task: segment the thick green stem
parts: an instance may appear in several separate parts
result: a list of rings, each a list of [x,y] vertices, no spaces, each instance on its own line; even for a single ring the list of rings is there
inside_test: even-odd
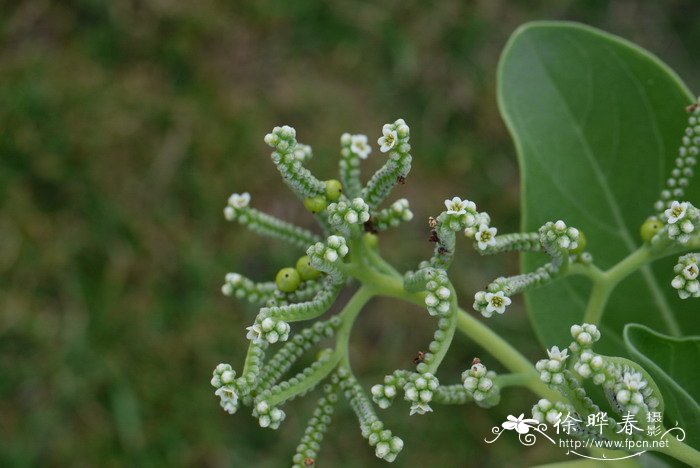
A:
[[[599,324],[606,305],[610,295],[614,288],[607,280],[599,280],[594,282],[589,301],[586,307],[583,319],[583,323]]]
[[[540,396],[555,401],[561,400],[561,396],[556,392],[548,387],[539,379],[539,375],[530,361],[511,345],[487,326],[459,307],[457,318],[457,329],[473,340],[491,354],[512,372],[527,375],[528,379],[523,379],[524,385]],[[358,278],[369,287],[375,289],[377,294],[402,299],[423,306],[425,298],[425,293],[409,293],[404,290],[402,280],[396,277],[381,274],[371,271],[363,271]]]
[[[668,449],[660,452],[672,457],[685,463],[689,466],[693,466],[695,467],[700,466],[700,452],[686,444],[678,440],[669,433],[669,444]]]

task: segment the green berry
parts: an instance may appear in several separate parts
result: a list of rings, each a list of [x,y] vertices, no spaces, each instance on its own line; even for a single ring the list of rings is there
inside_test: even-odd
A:
[[[654,217],[650,217],[643,223],[640,229],[640,234],[642,239],[646,242],[650,242],[653,237],[662,229],[663,225],[661,221]]]
[[[298,259],[296,265],[296,269],[302,281],[305,281],[317,279],[321,274],[321,272],[317,270],[310,265],[310,258],[307,256],[303,256]]]
[[[312,197],[306,198],[303,203],[306,209],[312,213],[316,214],[322,211],[327,207],[328,203],[325,198],[320,196]]]
[[[296,269],[289,267],[281,269],[276,276],[276,282],[277,286],[280,291],[288,293],[297,290],[301,282],[300,276]]]
[[[325,181],[325,186],[326,196],[329,201],[337,201],[340,197],[342,193],[342,185],[340,181],[332,179]]]
[[[577,243],[577,247],[574,249],[570,249],[569,252],[573,254],[580,254],[584,252],[587,245],[587,240],[583,232],[579,230],[579,235]]]

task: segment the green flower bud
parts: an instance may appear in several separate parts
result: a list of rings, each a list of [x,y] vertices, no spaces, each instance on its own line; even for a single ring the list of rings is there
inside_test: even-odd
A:
[[[325,198],[320,196],[310,197],[304,199],[304,205],[307,210],[314,214],[316,214],[322,211],[327,207],[328,203]]]
[[[580,254],[584,252],[587,245],[587,240],[583,232],[579,230],[579,235],[577,243],[577,247],[573,249],[570,249],[569,252],[573,254]]]
[[[296,269],[289,267],[281,269],[276,276],[276,284],[280,291],[285,292],[292,292],[298,289],[301,282],[301,278],[299,273]]]
[[[296,263],[296,269],[302,281],[314,280],[320,277],[321,272],[314,268],[310,264],[310,258],[307,256],[301,256]]]
[[[341,182],[335,179],[325,181],[325,188],[326,196],[329,201],[337,201],[340,197],[343,190]]]
[[[660,220],[655,217],[650,217],[643,223],[640,229],[640,234],[642,239],[646,242],[650,242],[653,237],[663,228],[663,224]]]

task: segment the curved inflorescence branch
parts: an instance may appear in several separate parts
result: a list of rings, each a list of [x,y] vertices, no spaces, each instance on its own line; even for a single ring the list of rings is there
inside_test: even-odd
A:
[[[230,221],[235,221],[247,227],[252,231],[265,236],[276,238],[286,241],[298,247],[305,247],[319,240],[318,236],[309,231],[279,219],[250,207],[249,205],[251,198],[247,192],[242,194],[233,193],[230,197],[228,203],[224,211],[225,218]]]
[[[670,208],[674,200],[682,199],[685,194],[685,190],[688,186],[694,174],[694,168],[697,163],[698,155],[700,152],[700,98],[696,103],[688,108],[690,114],[688,118],[688,124],[684,131],[679,149],[678,156],[674,162],[674,166],[669,177],[666,181],[665,188],[661,191],[659,199],[654,205],[658,217],[661,217],[666,209]]]
[[[410,154],[411,147],[409,143],[410,130],[403,119],[398,119],[392,124],[385,124],[382,131],[383,135],[379,139],[380,151],[384,153],[389,152],[389,159],[373,176],[361,192],[361,198],[367,202],[371,208],[377,207],[389,194],[398,181],[404,181],[410,171],[412,158]]]
[[[486,317],[491,317],[494,313],[503,314],[512,301],[511,296],[549,283],[566,272],[573,254],[581,253],[585,243],[579,244],[582,238],[577,228],[568,227],[562,220],[554,222],[549,222],[542,226],[536,235],[538,239],[539,247],[534,245],[535,233],[521,234],[510,234],[493,238],[491,245],[483,250],[488,254],[492,253],[510,251],[544,251],[551,257],[551,261],[531,272],[508,277],[499,277],[487,286],[486,291],[479,291],[475,294],[473,308]],[[575,258],[580,260],[581,256]]]
[[[341,137],[340,141],[341,147],[339,167],[340,180],[345,190],[346,195],[352,198],[360,196],[362,189],[360,178],[360,160],[368,157],[372,150],[371,146],[369,145],[367,136],[360,134],[352,135],[348,133],[344,133]]]
[[[337,381],[345,397],[348,401],[353,409],[359,421],[362,436],[369,441],[370,446],[374,447],[376,456],[389,462],[393,462],[403,447],[403,441],[398,437],[393,435],[391,431],[384,428],[384,424],[379,420],[368,397],[348,368],[340,367],[337,373],[332,380],[333,384]]]
[[[564,396],[570,404],[566,409],[579,423],[574,433],[581,438],[617,440],[621,431],[619,422],[613,417],[608,418],[608,424],[596,433],[585,427],[586,421],[601,413],[601,407],[590,398],[579,379],[590,379],[596,385],[601,386],[613,410],[622,418],[628,418],[634,414],[638,423],[645,428],[648,421],[647,415],[651,413],[663,414],[663,401],[659,389],[646,371],[639,365],[624,358],[606,356],[593,352],[593,345],[602,337],[596,325],[584,324],[571,326],[571,334],[574,340],[567,348],[560,349],[556,346],[548,350],[548,358],[537,361],[536,368],[540,373],[541,380]],[[533,418],[555,424],[563,417],[563,407],[558,407],[547,400],[540,400],[533,408]],[[633,434],[636,439],[642,439],[644,434]]]
[[[371,219],[372,224],[379,232],[384,231],[392,227],[397,227],[403,222],[407,222],[412,220],[414,216],[410,209],[408,199],[403,198],[396,201],[388,208],[386,208],[372,214]]]

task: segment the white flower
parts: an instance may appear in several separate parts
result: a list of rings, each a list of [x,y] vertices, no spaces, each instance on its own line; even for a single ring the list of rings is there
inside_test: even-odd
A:
[[[447,209],[447,214],[451,214],[460,215],[465,214],[469,203],[468,199],[463,201],[460,197],[454,197],[450,200],[445,200],[445,205]]]
[[[511,299],[505,295],[503,291],[499,291],[495,294],[489,292],[485,294],[485,299],[488,303],[486,309],[487,313],[491,314],[495,312],[502,314],[504,313],[507,306],[511,304]]]
[[[673,201],[671,205],[664,213],[668,220],[668,224],[674,224],[685,216],[688,208],[688,202],[679,203],[678,201]]]
[[[258,344],[262,342],[262,335],[263,331],[259,323],[257,322],[245,329],[249,331],[247,332],[246,338]]]
[[[391,125],[385,125],[383,129],[383,136],[378,139],[378,143],[380,146],[380,151],[384,153],[388,152],[390,150],[396,146],[398,139],[398,135],[396,131],[392,129]]]
[[[524,413],[517,417],[510,415],[507,416],[507,421],[502,423],[502,427],[507,430],[516,430],[520,434],[527,434],[531,426],[535,426],[540,422],[535,419],[524,419]]]
[[[484,250],[490,246],[494,246],[496,243],[495,237],[497,233],[497,228],[491,228],[485,224],[481,224],[478,230],[475,234],[474,237],[480,250]]]
[[[230,196],[228,201],[229,205],[235,208],[239,209],[247,207],[249,205],[251,198],[250,193],[246,192],[242,194],[235,193]]]
[[[562,361],[566,360],[568,356],[568,350],[565,348],[561,350],[557,347],[559,346],[555,346],[548,350],[547,351],[548,355],[551,360]]]
[[[700,272],[697,264],[695,263],[691,263],[691,264],[685,267],[682,271],[683,276],[688,280],[694,280],[699,277],[698,276]]]
[[[410,414],[408,415],[419,414],[424,414],[427,412],[432,412],[432,408],[426,403],[415,403],[411,405],[410,410]]]
[[[220,397],[220,403],[223,409],[230,414],[234,414],[238,407],[238,395],[236,391],[233,387],[224,386],[219,388],[214,392],[216,396]]]
[[[366,159],[372,150],[371,146],[368,144],[368,140],[366,135],[359,134],[357,135],[352,135],[350,148],[352,152],[356,154],[362,159]]]

